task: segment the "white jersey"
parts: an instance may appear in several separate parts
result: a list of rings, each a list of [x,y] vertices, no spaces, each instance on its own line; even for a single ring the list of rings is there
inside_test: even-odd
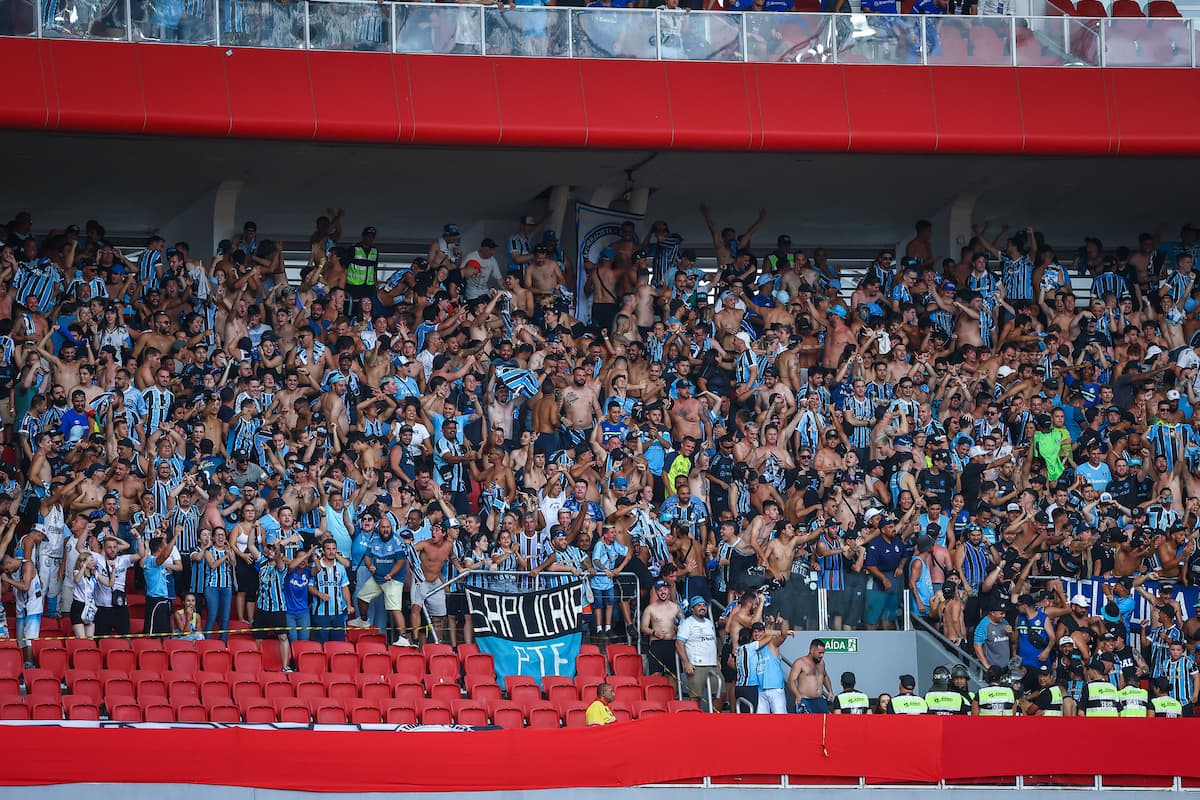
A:
[[[44,608],[44,593],[40,576],[35,568],[29,589],[24,591],[14,587],[15,607],[17,619],[43,614]],[[21,565],[11,573],[11,578],[16,581],[21,580],[24,561]]]

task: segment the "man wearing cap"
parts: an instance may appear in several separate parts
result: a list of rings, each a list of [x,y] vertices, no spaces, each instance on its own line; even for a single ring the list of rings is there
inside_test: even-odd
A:
[[[925,715],[928,711],[926,701],[920,696],[915,694],[916,680],[911,674],[901,674],[899,678],[899,686],[897,694],[891,700],[890,713],[900,715]]]
[[[487,297],[490,289],[501,287],[502,280],[498,261],[495,256],[497,245],[491,238],[485,238],[481,241],[478,249],[470,253],[464,258],[461,270],[462,277],[465,281],[464,295],[468,302]]]
[[[531,237],[539,225],[532,215],[524,215],[519,218],[517,231],[509,236],[507,244],[509,257],[508,269],[519,274],[524,270],[525,266],[533,260]]]
[[[867,630],[885,629],[890,630],[895,628],[899,602],[906,548],[896,532],[897,520],[889,514],[880,517],[880,536],[871,540],[867,547],[865,570],[871,576],[867,587],[865,621]]]
[[[641,633],[648,638],[648,661],[650,674],[666,675],[673,683],[676,675],[676,635],[681,614],[679,604],[671,598],[670,585],[666,580],[658,579],[653,584],[651,601],[643,611],[641,622]]]
[[[867,695],[856,688],[856,677],[853,672],[847,671],[842,673],[840,680],[842,691],[834,697],[832,704],[832,713],[839,714],[864,715],[870,713],[870,700]]]
[[[1027,716],[1038,716],[1057,717],[1074,715],[1074,700],[1065,696],[1058,684],[1055,670],[1045,663],[1036,667],[1034,671],[1037,682],[1037,688],[1027,693],[1022,705],[1023,714]],[[1064,710],[1064,706],[1069,703],[1071,707]]]
[[[1090,717],[1118,717],[1120,708],[1119,691],[1108,679],[1109,666],[1105,661],[1095,658],[1086,663],[1085,670],[1086,681],[1083,686],[1079,707],[1080,715]]]
[[[709,615],[707,601],[698,595],[689,599],[689,615],[685,617],[678,627],[675,646],[683,670],[686,675],[691,696],[697,700],[705,711],[712,711],[715,700],[721,698],[722,680],[718,662],[717,638],[714,624]]]
[[[1005,618],[1006,608],[1003,603],[997,603],[990,608],[987,614],[976,626],[973,639],[974,653],[985,668],[995,666],[1006,665],[1015,652],[1014,631]]]
[[[977,695],[975,706],[975,713],[980,716],[1011,716],[1015,714],[1016,698],[1009,680],[1007,667],[997,664],[993,664],[987,667],[985,678],[987,685],[981,688]]]
[[[1151,690],[1153,694],[1150,703],[1150,716],[1155,717],[1178,718],[1183,717],[1183,707],[1181,703],[1170,695],[1171,683],[1167,678],[1156,678],[1150,681]]]

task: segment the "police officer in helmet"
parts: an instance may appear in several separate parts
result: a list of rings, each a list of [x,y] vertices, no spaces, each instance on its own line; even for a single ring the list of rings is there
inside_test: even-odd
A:
[[[970,707],[963,695],[952,689],[951,684],[952,674],[950,669],[942,665],[934,669],[932,675],[932,687],[925,697],[927,709],[930,715],[960,715],[969,713]]]

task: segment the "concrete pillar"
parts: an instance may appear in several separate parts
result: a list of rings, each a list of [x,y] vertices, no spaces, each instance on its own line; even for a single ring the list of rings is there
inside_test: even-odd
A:
[[[551,190],[547,205],[549,213],[544,224],[544,230],[554,230],[566,251],[569,244],[574,244],[574,230],[566,231],[568,207],[570,203],[571,190],[569,185],[556,185]]]
[[[217,243],[240,229],[240,225],[237,221],[237,204],[240,193],[244,186],[244,181],[237,179],[223,179],[216,188],[211,208],[211,229],[210,234],[212,246],[210,252],[215,252]]]
[[[635,188],[630,193],[630,198],[628,202],[628,210],[632,213],[642,215],[647,213],[648,204],[650,193],[649,188]],[[639,235],[644,235],[646,231],[639,231]]]

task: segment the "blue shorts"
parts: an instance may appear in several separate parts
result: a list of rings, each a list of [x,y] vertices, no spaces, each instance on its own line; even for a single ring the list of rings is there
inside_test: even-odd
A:
[[[42,613],[16,618],[16,631],[18,644],[22,647],[29,646],[33,639],[40,637],[40,629],[42,618]]]
[[[593,586],[592,589],[594,598],[593,601],[593,608],[597,611],[616,606],[616,589],[614,585],[604,589],[597,588]]]
[[[898,602],[896,592],[870,589],[866,593],[866,608],[864,620],[868,625],[875,625],[882,621],[895,621],[898,614]]]
[[[816,698],[800,698],[797,709],[798,713],[826,714],[830,713],[827,701],[821,696]]]

